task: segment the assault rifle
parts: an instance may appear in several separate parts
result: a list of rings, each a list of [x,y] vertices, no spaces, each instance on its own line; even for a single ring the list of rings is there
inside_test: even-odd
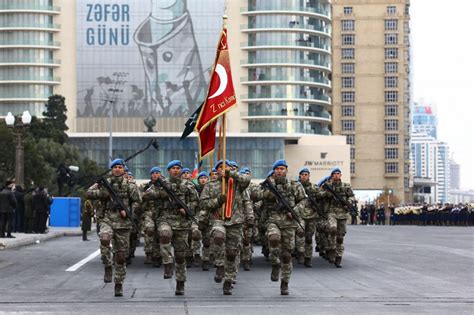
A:
[[[291,213],[293,220],[298,224],[300,228],[304,230],[304,228],[301,223],[299,217],[289,204],[287,200],[284,197],[277,189],[269,180],[268,177],[265,181],[260,184],[263,188],[267,188],[268,189],[276,196],[279,201],[280,204],[283,205],[286,210],[290,213]]]
[[[129,208],[125,206],[124,202],[106,179],[104,177],[100,177],[97,181],[97,183],[105,188],[109,193],[114,203],[114,208],[117,209],[123,210],[127,213],[127,218],[130,220],[135,232],[140,233],[140,230],[133,219],[133,216]]]
[[[337,193],[334,190],[325,180],[321,185],[322,187],[332,194],[335,199],[347,210],[353,215],[357,215],[358,213],[358,211],[353,205],[343,198]]]
[[[161,178],[162,177],[158,177],[158,179],[154,182],[154,186],[163,188],[163,189],[177,206],[185,210],[187,219],[191,219],[194,223],[199,224],[199,223],[192,213],[188,206],[181,200],[179,198],[166,184]]]

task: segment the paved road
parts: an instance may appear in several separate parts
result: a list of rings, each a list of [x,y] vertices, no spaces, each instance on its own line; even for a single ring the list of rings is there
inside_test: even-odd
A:
[[[79,237],[66,237],[27,247],[0,252],[0,312],[93,313],[115,314],[130,313],[189,314],[306,314],[379,314],[383,313],[400,314],[474,314],[474,228],[455,227],[363,226],[350,226],[346,240],[346,252],[341,270],[318,258],[314,260],[312,269],[296,266],[290,284],[290,297],[279,296],[279,284],[270,282],[270,267],[259,254],[255,256],[253,269],[249,272],[240,271],[237,284],[231,296],[222,296],[222,284],[213,283],[213,272],[205,272],[195,268],[189,269],[185,297],[174,297],[174,280],[163,280],[162,275],[163,270],[144,265],[142,248],[138,249],[138,256],[129,268],[123,298],[113,298],[113,284],[103,284],[103,268],[98,256],[74,272],[66,272],[67,269],[97,250],[99,241],[82,242]]]

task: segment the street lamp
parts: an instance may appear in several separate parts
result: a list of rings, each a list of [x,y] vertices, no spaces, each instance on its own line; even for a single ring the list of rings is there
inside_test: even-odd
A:
[[[24,186],[24,148],[22,140],[23,135],[31,123],[32,117],[28,111],[24,111],[20,119],[15,119],[11,112],[8,112],[7,116],[5,117],[5,121],[8,127],[11,128],[13,134],[16,138],[16,144],[15,167],[15,179],[16,185],[20,186]]]

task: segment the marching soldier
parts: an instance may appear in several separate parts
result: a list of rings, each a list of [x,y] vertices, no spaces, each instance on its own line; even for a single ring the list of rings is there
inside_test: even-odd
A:
[[[321,189],[318,195],[324,200],[325,206],[328,210],[329,246],[328,256],[329,262],[334,263],[337,268],[341,268],[342,257],[344,250],[343,240],[346,233],[346,222],[349,216],[349,211],[334,196],[334,195],[325,188],[325,184],[321,184],[322,189]],[[341,170],[338,168],[334,168],[331,173],[331,177],[326,182],[334,191],[338,195],[352,205],[355,199],[354,194],[351,188],[350,184],[341,182]]]
[[[174,251],[174,259],[176,270],[176,286],[175,295],[184,295],[186,276],[186,253],[189,248],[189,244],[188,239],[191,228],[191,223],[187,215],[186,210],[178,206],[175,202],[162,187],[151,186],[143,195],[143,200],[158,200],[159,204],[158,216],[156,221],[159,237],[162,260],[164,265],[164,279],[168,279],[172,277],[173,273],[173,249]],[[164,183],[185,205],[191,209],[195,209],[198,205],[198,198],[196,190],[187,181],[181,178],[182,168],[181,160],[173,160],[168,163],[167,168],[169,174],[169,178],[165,179]]]
[[[123,296],[123,290],[122,285],[126,275],[126,260],[129,249],[130,231],[132,228],[131,218],[128,217],[125,209],[122,209],[114,203],[108,190],[98,185],[95,185],[87,191],[86,196],[91,199],[98,199],[104,202],[104,217],[100,221],[100,232],[99,234],[101,245],[109,248],[112,242],[113,247],[115,274],[114,273],[115,291],[115,296]],[[133,211],[139,207],[141,200],[137,186],[133,183],[128,181],[124,175],[125,162],[121,159],[114,159],[110,165],[111,171],[111,175],[106,179],[115,191],[122,199],[124,205]],[[106,257],[104,281],[109,280],[112,276],[112,257]]]
[[[93,204],[91,200],[85,200],[82,211],[81,216],[81,220],[82,240],[85,241],[89,241],[87,237],[87,232],[91,231],[92,222],[92,218],[94,214],[94,208]]]
[[[206,184],[201,194],[200,201],[200,212],[198,217],[200,231],[204,230],[210,223],[211,227],[211,237],[216,248],[216,259],[215,263],[217,267],[214,279],[219,284],[224,277],[223,292],[224,295],[232,295],[232,282],[234,281],[237,270],[236,260],[240,250],[242,241],[243,224],[250,226],[255,222],[249,196],[244,193],[250,182],[250,177],[238,174],[236,171],[229,170],[231,166],[229,161],[220,161],[215,165],[218,172],[218,179],[210,182]],[[222,195],[222,176],[225,181],[226,193]],[[225,260],[219,259],[225,252]]]
[[[252,240],[254,236],[258,236],[258,234],[255,234],[258,229],[255,224],[255,222],[258,222],[256,213],[255,208],[255,204],[251,199],[251,203],[255,219],[253,225],[251,226],[244,225],[243,242],[243,246],[241,254],[242,262],[243,267],[245,271],[250,271],[250,267],[252,259],[253,251],[253,245]],[[258,185],[251,182],[248,188],[247,188],[249,196],[252,196],[252,193],[256,193],[260,187]],[[251,177],[252,174],[250,168],[244,167],[239,173]]]
[[[295,218],[291,212],[287,208],[283,206],[282,202],[267,186],[258,192],[258,199],[263,199],[263,205],[266,218],[265,222],[266,230],[266,235],[269,245],[270,258],[272,265],[271,280],[275,282],[279,280],[281,271],[281,295],[288,295],[289,291],[288,286],[292,270],[292,259],[291,255],[295,246],[295,235],[296,229]],[[304,190],[300,183],[291,180],[286,177],[288,166],[285,160],[277,160],[273,165],[274,174],[267,179],[285,199],[296,215],[304,205],[306,197]]]
[[[209,240],[209,235],[207,235],[206,240],[206,247],[203,247],[204,237],[200,234],[199,237],[192,238],[191,247],[193,255],[193,261],[196,266],[200,266],[207,265],[207,269],[208,271],[209,261],[209,248],[210,242],[208,245],[207,241]],[[205,172],[200,172],[197,177],[197,182],[196,189],[199,196],[200,196],[205,185],[209,180],[209,175]],[[195,229],[195,233],[200,233],[199,230]],[[196,209],[196,214],[200,210]],[[201,247],[202,249],[202,258],[201,255]],[[206,263],[203,263],[205,259]],[[206,268],[203,268],[204,271]]]
[[[127,265],[131,264],[132,260],[135,256],[136,247],[140,241],[140,231],[131,230],[130,232],[129,253],[127,259]],[[139,226],[140,222],[142,219],[143,212],[142,207],[137,207],[135,212],[134,213],[133,219],[136,225]],[[129,182],[132,183],[136,185],[136,183],[133,176],[133,173],[128,170],[126,172],[126,177]]]

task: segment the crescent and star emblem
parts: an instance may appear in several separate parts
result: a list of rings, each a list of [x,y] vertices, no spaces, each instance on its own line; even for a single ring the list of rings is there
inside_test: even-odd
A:
[[[212,99],[218,96],[219,96],[226,90],[228,82],[228,78],[227,73],[225,69],[221,64],[217,64],[215,68],[215,73],[219,76],[220,82],[219,88],[217,90],[212,96],[208,97],[208,99]]]

